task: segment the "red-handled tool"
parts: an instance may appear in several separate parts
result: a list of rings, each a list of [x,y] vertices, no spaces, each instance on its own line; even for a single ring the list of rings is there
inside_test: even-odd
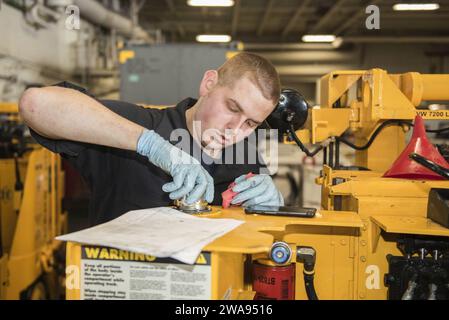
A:
[[[233,182],[228,186],[228,189],[222,193],[222,200],[223,198],[222,204],[223,208],[229,208],[231,205],[231,203],[234,198],[238,193],[239,192],[235,192],[232,190],[233,188],[236,184],[237,183]],[[247,179],[255,175],[251,172],[245,176],[245,179]]]

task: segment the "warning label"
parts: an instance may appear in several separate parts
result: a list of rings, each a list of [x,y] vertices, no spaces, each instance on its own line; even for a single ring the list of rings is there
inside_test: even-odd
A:
[[[115,300],[132,300],[195,299],[211,299],[211,254],[206,252],[201,253],[195,265],[187,265],[170,258],[159,258],[110,248],[91,246],[83,246],[81,258],[81,299],[86,300],[108,299]]]

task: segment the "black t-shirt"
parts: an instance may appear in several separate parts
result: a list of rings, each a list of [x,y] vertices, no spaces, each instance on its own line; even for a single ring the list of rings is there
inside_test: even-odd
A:
[[[95,225],[109,221],[131,210],[172,205],[172,201],[162,188],[165,183],[172,181],[172,177],[161,169],[149,162],[147,158],[140,155],[135,152],[96,145],[64,140],[53,140],[42,136],[30,129],[31,134],[38,143],[50,150],[59,154],[70,162],[81,174],[89,186],[91,193],[89,208],[89,225]],[[176,129],[187,129],[185,111],[196,103],[195,99],[189,98],[180,102],[177,106],[161,110],[157,109],[150,109],[124,102],[107,100],[97,100],[114,112],[148,129],[153,130],[176,146],[181,141],[184,152],[185,143],[189,143],[191,147],[189,153],[194,156],[199,154],[199,147],[190,134],[179,141],[170,141],[172,132]],[[246,139],[236,145],[232,146],[234,160],[233,164],[224,164],[223,159],[214,161],[203,154],[198,157],[204,167],[213,177],[215,186],[214,205],[221,205],[222,200],[221,193],[238,177],[249,172],[260,173],[260,169],[265,167],[258,156],[255,162],[251,157],[251,162],[256,164],[248,164],[248,152],[255,152],[256,146],[250,143]],[[65,82],[57,85],[77,90],[89,95],[88,91],[69,83]],[[236,161],[236,157],[242,157],[241,150],[244,150],[244,157]]]

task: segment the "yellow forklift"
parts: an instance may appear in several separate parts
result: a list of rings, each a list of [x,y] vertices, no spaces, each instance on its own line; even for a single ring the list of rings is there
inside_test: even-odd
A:
[[[0,103],[0,299],[14,300],[21,299],[56,299],[64,297],[64,248],[59,241],[53,240],[56,236],[66,232],[67,216],[62,209],[62,200],[64,192],[64,174],[61,168],[61,159],[56,155],[34,143],[27,133],[27,129],[19,117],[17,104]]]

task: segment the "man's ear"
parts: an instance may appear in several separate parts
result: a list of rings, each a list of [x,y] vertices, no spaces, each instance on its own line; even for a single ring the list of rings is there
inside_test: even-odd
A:
[[[207,95],[217,84],[218,82],[218,72],[215,70],[210,70],[206,71],[201,82],[199,92],[200,97]]]

